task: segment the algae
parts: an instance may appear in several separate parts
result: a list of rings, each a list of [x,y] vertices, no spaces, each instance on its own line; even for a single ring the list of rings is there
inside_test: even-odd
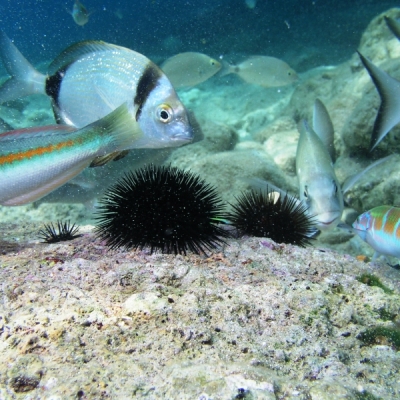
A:
[[[381,288],[386,294],[393,294],[393,291],[382,283],[379,278],[372,274],[366,273],[365,273],[355,278],[358,280],[358,281],[369,286],[373,287],[373,286]]]

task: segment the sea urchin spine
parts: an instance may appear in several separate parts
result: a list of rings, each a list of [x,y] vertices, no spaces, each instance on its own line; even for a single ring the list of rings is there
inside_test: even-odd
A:
[[[287,194],[269,191],[268,188],[263,191],[252,191],[248,193],[242,193],[237,200],[237,204],[232,205],[233,210],[227,217],[231,224],[240,231],[246,234],[258,237],[268,237],[278,243],[289,243],[298,245],[304,247],[310,243],[310,239],[315,231],[313,219],[307,212],[307,207],[297,199]]]
[[[109,188],[100,202],[96,217],[98,221],[96,228],[97,236],[105,240],[112,250],[123,246],[130,249],[149,247],[152,252],[158,249],[165,253],[186,254],[187,249],[197,254],[204,253],[222,243],[224,238],[229,236],[228,232],[218,225],[218,221],[225,218],[221,201],[214,188],[194,174],[171,166],[161,167],[150,165],[139,170],[125,174],[116,184]]]
[[[39,236],[44,242],[49,243],[53,243],[72,240],[82,235],[77,235],[79,228],[74,224],[70,225],[70,221],[63,222],[58,220],[57,222],[58,231],[52,223],[44,225],[44,229],[39,230]]]

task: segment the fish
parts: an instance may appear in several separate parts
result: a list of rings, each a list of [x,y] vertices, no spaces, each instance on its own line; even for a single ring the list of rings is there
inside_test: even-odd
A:
[[[328,151],[331,159],[334,164],[336,157],[336,151],[334,145],[334,128],[329,114],[325,106],[322,101],[317,98],[314,103],[313,116],[313,128],[315,132],[319,137]]]
[[[384,16],[384,19],[387,25],[393,34],[400,40],[400,23],[395,19],[390,17]]]
[[[241,63],[237,65],[227,65],[221,75],[222,76],[233,73],[236,74],[247,83],[254,84],[265,87],[275,87],[288,85],[298,81],[298,74],[285,62],[275,57],[263,56],[252,56]]]
[[[66,10],[71,14],[73,19],[76,24],[80,26],[84,26],[89,21],[89,17],[91,13],[88,12],[86,8],[79,0],[75,0],[72,10],[73,11],[70,11]]]
[[[352,225],[353,231],[376,251],[373,257],[375,260],[379,255],[390,256],[400,258],[400,208],[387,205],[383,205],[374,208],[360,215]]]
[[[78,128],[82,128],[104,117],[121,105],[127,102],[130,108],[135,110],[135,119],[148,142],[141,147],[149,148],[175,147],[191,142],[193,133],[186,111],[170,81],[160,68],[143,55],[127,48],[99,41],[90,41],[80,42],[67,48],[50,64],[47,75],[41,74],[28,62],[4,32],[0,32],[0,55],[7,70],[11,76],[0,88],[0,103],[36,93],[45,94],[50,97],[55,118],[58,124],[65,124]],[[122,154],[115,154],[99,159],[97,165],[101,165],[109,160],[118,158]]]
[[[168,77],[172,84],[176,88],[189,87],[194,86],[203,82],[215,75],[222,67],[221,63],[205,54],[194,52],[184,52],[171,57],[162,63],[161,68]]]
[[[304,202],[308,208],[308,213],[314,217],[316,223],[316,227],[322,231],[331,229],[337,225],[340,221],[344,207],[342,191],[335,173],[330,156],[327,150],[318,135],[311,129],[305,120],[300,125],[300,136],[297,148],[296,157],[296,170],[299,187],[299,194],[300,200]]]
[[[135,120],[135,110],[131,104],[125,103],[105,117],[83,128],[79,129],[66,125],[54,125],[20,129],[0,134],[0,205],[13,206],[25,204],[39,199],[70,180],[86,168],[97,158],[112,153],[140,147],[147,141],[144,134],[138,127]]]
[[[392,128],[400,122],[400,81],[392,77],[384,71],[376,66],[359,52],[358,53],[363,64],[370,76],[377,89],[381,99],[381,103],[374,123],[369,150],[371,153],[378,145]]]
[[[254,9],[257,3],[257,0],[245,0],[245,5],[250,9]]]

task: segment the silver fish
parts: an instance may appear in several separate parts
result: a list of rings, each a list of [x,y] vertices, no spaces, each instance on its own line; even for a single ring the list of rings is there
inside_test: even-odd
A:
[[[300,198],[308,207],[309,214],[314,216],[318,229],[325,230],[332,228],[339,223],[343,210],[343,197],[341,189],[333,168],[331,159],[327,150],[318,135],[309,127],[307,121],[302,121],[300,129],[300,136],[297,148],[296,159],[296,169],[299,186],[299,192]]]
[[[214,59],[204,54],[196,52],[184,52],[169,58],[161,65],[161,68],[168,77],[175,88],[187,87],[194,86],[205,81],[217,73],[221,68],[221,63]]]
[[[245,0],[245,2],[246,6],[250,9],[254,9],[257,3],[257,0]]]
[[[335,162],[336,158],[336,153],[334,145],[334,128],[329,114],[325,106],[322,101],[317,98],[314,103],[313,118],[313,128],[315,132],[320,138],[330,155],[332,162]]]
[[[89,20],[90,13],[88,12],[86,8],[79,0],[75,0],[71,13],[70,11],[68,11],[72,16],[73,19],[76,24],[80,26],[84,26]]]
[[[384,71],[376,66],[359,52],[358,53],[364,66],[367,70],[371,78],[377,89],[381,99],[381,103],[375,120],[370,143],[370,151],[376,148],[376,147],[391,129],[400,122],[400,81],[392,77]]]
[[[11,77],[0,88],[0,103],[35,93],[47,94],[51,98],[54,112],[57,122],[81,128],[99,120],[124,103],[135,110],[135,118],[147,141],[142,147],[153,148],[175,147],[190,142],[194,136],[184,107],[167,77],[154,63],[141,54],[126,48],[98,41],[82,42],[71,46],[62,52],[50,65],[47,77],[34,69],[2,31],[0,37],[0,55],[7,70]],[[105,162],[100,159],[98,163],[100,165]]]
[[[233,73],[237,74],[240,78],[249,83],[265,87],[271,87],[284,86],[295,82],[298,78],[297,73],[285,62],[277,58],[266,56],[254,56],[249,58],[237,65],[229,65],[221,74],[221,76]]]

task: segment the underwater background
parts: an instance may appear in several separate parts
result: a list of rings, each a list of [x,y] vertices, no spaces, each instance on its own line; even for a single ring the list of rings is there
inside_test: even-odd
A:
[[[335,65],[348,59],[357,47],[361,34],[371,19],[381,12],[397,5],[396,1],[380,1],[366,0],[362,1],[306,0],[288,0],[284,1],[258,0],[254,8],[249,8],[244,0],[231,0],[221,1],[205,0],[200,2],[179,0],[173,1],[147,0],[143,1],[85,1],[84,5],[90,14],[88,23],[83,27],[76,25],[67,10],[72,10],[73,1],[59,1],[43,0],[22,2],[5,0],[0,3],[0,22],[3,30],[17,43],[21,52],[35,64],[51,60],[68,45],[81,40],[100,40],[125,46],[147,55],[164,59],[183,51],[198,51],[214,57],[223,56],[262,54],[282,58],[299,72],[320,65]]]
[[[345,195],[343,220],[351,224],[362,212],[383,204],[400,206],[400,129],[397,125],[371,153],[370,137],[380,100],[375,86],[355,50],[399,80],[400,42],[386,26],[384,16],[400,19],[398,1],[271,0],[193,1],[83,1],[90,17],[83,27],[75,23],[71,15],[73,1],[0,1],[0,27],[22,53],[38,70],[45,72],[48,64],[67,46],[83,40],[101,40],[134,49],[159,64],[179,52],[196,51],[235,65],[253,55],[268,55],[284,60],[299,74],[298,82],[280,87],[264,87],[247,83],[235,75],[216,75],[196,86],[178,89],[179,97],[190,112],[196,136],[194,143],[175,149],[131,151],[127,157],[102,167],[86,169],[79,177],[34,203],[16,207],[0,206],[0,399],[100,399],[113,398],[228,400],[237,399],[364,399],[400,399],[400,283],[397,257],[372,259],[374,250],[351,231],[336,228],[323,233],[306,248],[251,236],[233,237],[208,255],[152,253],[148,250],[109,249],[104,241],[94,234],[93,212],[101,195],[122,173],[149,163],[166,164],[192,171],[214,186],[226,204],[234,202],[253,178],[266,180],[295,195],[299,194],[295,165],[296,149],[299,138],[297,123],[304,118],[311,122],[315,98],[323,100],[334,124],[337,157],[334,167],[340,185],[373,162],[388,156],[392,158],[367,172]],[[55,123],[49,98],[35,95],[0,104],[0,118],[15,129]],[[67,242],[44,243],[39,232],[45,224],[68,220],[79,227],[79,236]],[[5,68],[0,63],[0,84],[8,78]]]

